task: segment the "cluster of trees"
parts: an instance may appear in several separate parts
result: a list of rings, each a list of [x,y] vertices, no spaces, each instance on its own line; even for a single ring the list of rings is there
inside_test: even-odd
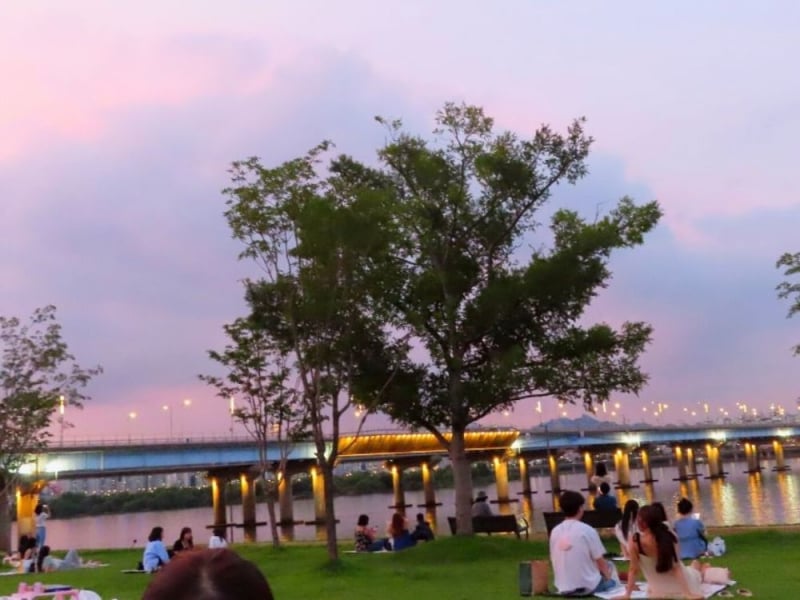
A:
[[[94,515],[187,509],[212,506],[211,493],[209,487],[164,487],[151,490],[130,492],[126,491],[97,494],[77,492],[65,492],[47,501],[57,518],[70,518]],[[385,471],[357,471],[334,477],[334,493],[339,496],[354,496],[372,494],[386,494],[392,492],[392,475]],[[477,463],[472,470],[473,481],[480,485],[490,485],[494,482],[492,470],[484,463]],[[295,477],[292,482],[293,497],[312,497],[310,477]],[[434,471],[434,485],[438,488],[450,488],[453,484],[452,469],[445,467]],[[420,472],[412,470],[403,473],[404,488],[410,490],[421,490],[423,485]],[[266,500],[266,486],[261,480],[256,487],[257,500]],[[237,504],[242,501],[239,493],[231,493],[227,499],[228,504]]]
[[[244,282],[248,313],[225,328],[230,343],[210,356],[225,369],[221,377],[203,377],[226,399],[234,395],[246,405],[236,414],[264,449],[264,470],[275,466],[265,453],[269,440],[288,448],[298,436],[313,439],[326,494],[329,558],[337,559],[332,471],[338,454],[341,418],[357,404],[366,415],[380,411],[396,422],[432,433],[448,451],[454,475],[458,532],[471,533],[472,478],[463,443],[468,425],[527,398],[548,397],[592,409],[615,392],[637,393],[647,381],[637,362],[652,334],[647,323],[631,322],[618,326],[586,323],[585,308],[610,279],[608,263],[612,251],[639,245],[662,215],[656,202],[639,205],[624,197],[606,215],[595,214],[600,200],[591,200],[588,220],[579,210],[553,210],[546,229],[542,212],[556,186],[574,183],[587,174],[586,161],[592,141],[578,119],[563,134],[543,125],[529,139],[497,129],[480,107],[448,103],[437,113],[434,133],[429,139],[407,132],[400,121],[378,119],[388,136],[374,166],[334,152],[326,141],[303,156],[270,168],[253,158],[233,163],[225,213],[233,237],[244,246],[239,257],[261,267],[261,276]],[[277,464],[278,480],[285,461]]]

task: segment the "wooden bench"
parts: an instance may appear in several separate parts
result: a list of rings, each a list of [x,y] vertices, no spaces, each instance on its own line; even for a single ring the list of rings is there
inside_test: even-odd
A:
[[[493,533],[514,533],[519,540],[523,531],[528,539],[528,522],[523,518],[512,515],[492,515],[490,516],[477,516],[472,518],[473,533],[485,533],[489,535]],[[456,517],[448,517],[448,523],[452,534],[456,536],[457,530]]]
[[[618,508],[614,510],[603,510],[599,511],[593,510],[585,510],[581,520],[595,529],[612,528],[622,519],[622,511]],[[564,512],[544,512],[543,514],[548,536],[549,536],[553,528],[562,522],[565,518]]]

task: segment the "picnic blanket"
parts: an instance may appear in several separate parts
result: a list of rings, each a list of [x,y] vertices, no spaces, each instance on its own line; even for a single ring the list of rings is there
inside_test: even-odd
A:
[[[717,584],[703,583],[702,587],[704,598],[709,598],[727,587],[736,583],[735,581],[731,581],[727,584]],[[620,585],[608,591],[595,594],[595,596],[607,600],[611,600],[616,597],[624,595],[625,589],[625,585]],[[636,587],[631,596],[632,599],[648,599],[646,582],[638,582]]]
[[[27,575],[33,575],[33,573],[27,572],[21,572],[16,569],[9,571],[4,571],[0,572],[0,576]],[[108,567],[110,563],[94,563],[92,564],[86,564],[78,568],[87,569],[104,567]],[[66,572],[70,570],[76,570],[74,569],[69,569],[61,572]]]

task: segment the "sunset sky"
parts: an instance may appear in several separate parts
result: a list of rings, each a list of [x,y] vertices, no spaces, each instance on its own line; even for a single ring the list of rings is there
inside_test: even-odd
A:
[[[205,353],[224,344],[221,327],[244,312],[240,279],[248,273],[222,217],[229,162],[257,154],[269,165],[296,156],[323,139],[333,139],[339,149],[371,162],[385,135],[372,116],[400,117],[420,134],[430,130],[434,111],[449,99],[483,105],[500,126],[528,135],[544,122],[563,130],[573,117],[585,116],[596,143],[590,160],[591,174],[575,188],[560,190],[552,205],[606,211],[622,195],[661,202],[666,217],[643,247],[614,256],[612,284],[592,306],[589,317],[617,324],[626,319],[647,320],[655,327],[654,341],[642,363],[652,380],[640,398],[619,398],[627,421],[647,418],[641,407],[667,402],[666,421],[681,422],[705,403],[734,412],[737,401],[762,408],[776,402],[795,412],[800,389],[800,361],[789,348],[800,341],[800,318],[790,322],[773,288],[782,279],[773,264],[783,251],[800,251],[797,159],[800,140],[800,79],[796,75],[800,44],[800,3],[725,1],[574,3],[547,1],[300,1],[25,1],[0,4],[0,315],[27,317],[38,305],[57,304],[66,339],[82,365],[102,364],[106,371],[89,388],[93,399],[81,412],[70,411],[67,438],[168,435],[170,424],[161,406],[173,406],[173,433],[227,434],[227,406],[196,378],[214,370]],[[532,404],[521,404],[512,415],[492,417],[491,422],[524,425],[539,423]],[[557,414],[554,403],[545,403],[545,419]]]

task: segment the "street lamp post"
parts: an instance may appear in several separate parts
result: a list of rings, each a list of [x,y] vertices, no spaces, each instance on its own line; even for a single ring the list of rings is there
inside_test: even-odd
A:
[[[128,434],[129,432],[129,442],[131,441],[132,437],[132,429],[134,420],[138,417],[137,412],[133,411],[132,411],[128,413],[129,425]]]
[[[235,400],[232,395],[229,399],[229,403],[230,425],[230,435],[233,439],[234,422],[235,410]]]
[[[169,438],[172,439],[173,435],[173,412],[168,404],[162,405],[162,410],[168,413],[169,421]]]
[[[65,399],[64,395],[60,395],[59,400],[59,416],[58,420],[60,427],[60,437],[59,435],[60,442],[60,446],[63,447],[64,439],[64,426],[65,404]]]

